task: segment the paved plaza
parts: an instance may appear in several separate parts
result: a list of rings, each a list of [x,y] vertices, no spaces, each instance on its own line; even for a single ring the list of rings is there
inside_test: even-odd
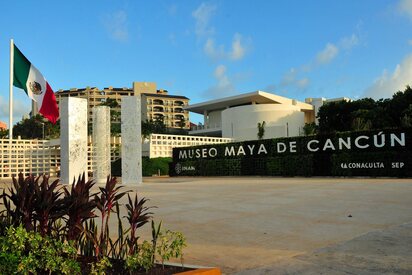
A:
[[[183,232],[187,238],[188,246],[185,251],[185,262],[205,266],[219,266],[225,274],[347,274],[412,273],[412,179],[315,178],[224,177],[226,178],[144,178],[144,184],[137,188],[140,195],[151,199],[149,204],[159,207],[154,210],[156,220],[163,220],[165,227]],[[149,235],[147,226],[145,236]]]

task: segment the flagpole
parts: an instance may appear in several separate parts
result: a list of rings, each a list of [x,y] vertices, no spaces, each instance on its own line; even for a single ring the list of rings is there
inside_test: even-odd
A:
[[[13,88],[14,60],[14,41],[12,38],[10,41],[10,66],[9,93],[9,135],[10,145],[11,145],[13,137]]]

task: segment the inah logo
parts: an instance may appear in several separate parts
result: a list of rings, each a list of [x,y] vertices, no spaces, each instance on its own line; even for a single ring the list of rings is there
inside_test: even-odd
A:
[[[42,88],[40,84],[38,82],[34,81],[33,82],[29,82],[29,86],[33,94],[37,95],[41,95],[42,93]]]
[[[182,167],[180,163],[177,163],[175,166],[175,170],[176,174],[180,174],[182,170]]]

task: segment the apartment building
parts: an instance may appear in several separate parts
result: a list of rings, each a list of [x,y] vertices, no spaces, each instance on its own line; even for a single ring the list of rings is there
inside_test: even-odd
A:
[[[167,90],[158,90],[155,82],[137,82],[137,90],[141,95],[142,119],[149,120],[163,120],[163,121],[167,128],[189,129],[190,125],[189,118],[189,112],[182,108],[189,104],[189,100],[187,97],[178,95],[169,95]],[[132,88],[121,88],[107,87],[103,89],[100,89],[96,87],[87,87],[85,88],[74,88],[67,90],[60,90],[55,93],[58,105],[63,97],[78,97],[88,99],[88,121],[92,123],[92,108],[100,105],[110,99],[115,100],[119,106],[112,109],[120,114],[121,108],[121,96],[134,96],[135,94]],[[111,122],[115,123],[120,123],[120,115]]]

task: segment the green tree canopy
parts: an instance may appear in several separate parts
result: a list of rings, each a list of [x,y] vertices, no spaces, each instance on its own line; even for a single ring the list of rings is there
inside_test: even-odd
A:
[[[13,126],[13,137],[21,136],[22,139],[43,139],[43,128],[44,130],[44,138],[47,139],[58,138],[60,134],[60,119],[54,125],[45,119],[40,115],[35,116],[28,119],[24,119]]]
[[[348,102],[344,101],[331,102],[324,105],[320,108],[318,113],[319,125],[319,133],[326,133],[341,132],[355,130],[367,130],[404,127],[412,122],[412,89],[408,85],[405,90],[395,93],[391,99],[381,99],[376,101],[370,98],[366,98]]]

